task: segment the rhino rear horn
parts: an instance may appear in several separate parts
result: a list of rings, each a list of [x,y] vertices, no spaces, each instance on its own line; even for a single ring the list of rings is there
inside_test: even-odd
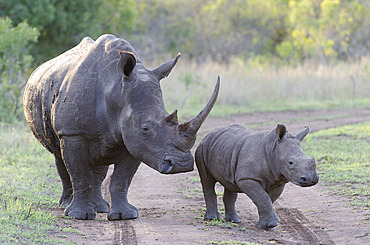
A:
[[[120,57],[120,58],[116,66],[116,69],[119,74],[124,77],[129,77],[133,70],[136,64],[136,59],[135,55],[131,52],[127,51],[119,51]]]
[[[296,138],[300,141],[302,141],[306,135],[307,135],[309,131],[309,127],[305,126],[305,129],[296,135]]]
[[[169,61],[157,68],[153,70],[152,71],[153,74],[157,79],[159,81],[164,78],[168,76],[170,73],[172,69],[176,64],[178,60],[179,59],[181,54],[179,52],[178,55],[173,60]]]
[[[191,121],[183,123],[184,124],[179,125],[179,130],[182,131],[186,131],[190,134],[196,134],[202,124],[212,109],[217,99],[219,91],[220,83],[220,78],[218,75],[218,79],[212,95],[209,101],[202,111],[194,118]]]
[[[164,120],[165,123],[173,125],[178,124],[177,110],[175,110],[172,114],[168,115]]]

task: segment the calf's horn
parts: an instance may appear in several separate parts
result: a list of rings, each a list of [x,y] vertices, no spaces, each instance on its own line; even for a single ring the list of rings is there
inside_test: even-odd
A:
[[[308,134],[309,130],[309,127],[305,126],[305,129],[296,135],[296,138],[300,141],[302,141],[304,137]]]
[[[202,111],[194,118],[191,121],[183,123],[184,124],[179,125],[179,130],[182,131],[186,131],[190,134],[196,134],[202,124],[212,109],[217,99],[219,91],[220,83],[220,77],[218,76],[217,82],[212,95],[209,101]]]

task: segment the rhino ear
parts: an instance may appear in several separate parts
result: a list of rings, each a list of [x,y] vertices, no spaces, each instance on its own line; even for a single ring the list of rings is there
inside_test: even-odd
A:
[[[133,70],[136,64],[136,59],[135,55],[131,52],[125,51],[119,51],[120,57],[120,58],[116,66],[116,69],[119,74],[124,77],[129,77]]]
[[[309,127],[305,126],[305,129],[296,135],[296,138],[300,141],[302,141],[306,135],[307,135],[309,131]]]
[[[276,128],[276,132],[278,136],[279,141],[281,141],[285,135],[287,131],[285,125],[279,124],[278,124]]]
[[[176,64],[181,54],[179,53],[176,57],[176,58],[172,60],[167,62],[159,67],[153,70],[152,71],[153,74],[157,79],[159,81],[164,78],[168,76],[170,73],[172,69]]]

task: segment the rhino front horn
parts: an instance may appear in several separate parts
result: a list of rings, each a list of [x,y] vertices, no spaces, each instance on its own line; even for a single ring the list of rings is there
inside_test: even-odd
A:
[[[194,118],[190,121],[182,124],[178,127],[184,131],[186,130],[189,134],[196,134],[202,124],[212,109],[217,99],[219,91],[220,83],[220,77],[218,76],[217,82],[212,95],[209,101],[202,111]]]

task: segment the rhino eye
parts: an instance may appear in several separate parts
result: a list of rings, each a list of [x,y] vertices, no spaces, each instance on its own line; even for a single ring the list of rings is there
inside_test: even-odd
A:
[[[143,126],[141,129],[141,133],[144,135],[149,135],[151,133],[151,129],[147,126]]]
[[[291,165],[295,164],[294,163],[291,159],[288,163]]]

